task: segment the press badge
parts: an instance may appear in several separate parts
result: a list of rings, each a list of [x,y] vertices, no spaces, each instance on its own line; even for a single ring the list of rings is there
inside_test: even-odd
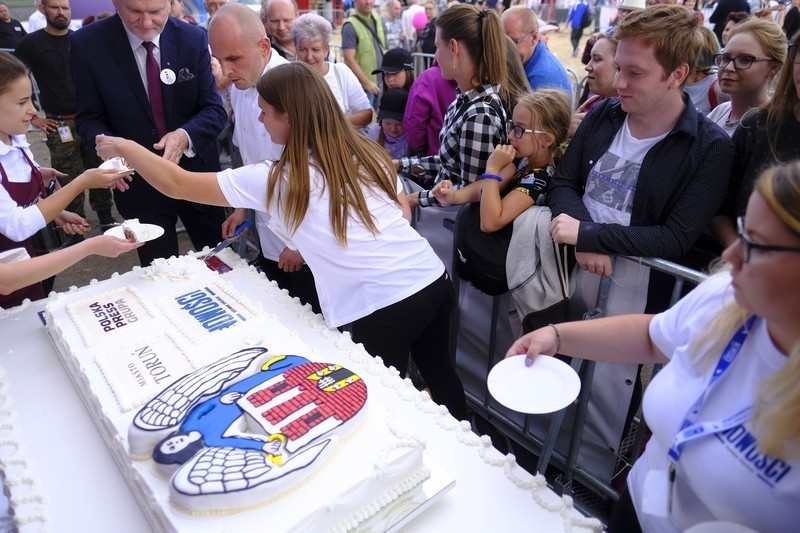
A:
[[[654,516],[665,518],[669,516],[669,502],[672,485],[668,472],[661,470],[651,470],[646,475],[642,492],[642,511],[647,514]]]
[[[66,125],[62,125],[57,128],[60,139],[62,143],[67,143],[75,141],[70,127]]]

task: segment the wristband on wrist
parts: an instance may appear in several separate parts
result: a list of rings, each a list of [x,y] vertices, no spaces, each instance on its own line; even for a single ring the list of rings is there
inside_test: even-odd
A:
[[[485,173],[480,176],[481,179],[492,179],[500,182],[504,181],[502,177],[498,175],[486,173]]]
[[[547,325],[552,328],[554,330],[556,337],[556,353],[558,353],[560,348],[561,342],[561,338],[560,333],[558,329],[553,323]]]

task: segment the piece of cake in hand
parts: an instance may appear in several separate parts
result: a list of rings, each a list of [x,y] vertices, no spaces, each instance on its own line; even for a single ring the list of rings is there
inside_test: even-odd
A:
[[[142,242],[146,241],[148,238],[148,231],[146,227],[139,222],[139,219],[131,219],[123,221],[122,228],[126,240],[133,243]]]
[[[116,157],[105,161],[98,168],[105,169],[114,169],[119,171],[120,173],[132,171],[134,168],[130,167],[124,159],[120,157]]]

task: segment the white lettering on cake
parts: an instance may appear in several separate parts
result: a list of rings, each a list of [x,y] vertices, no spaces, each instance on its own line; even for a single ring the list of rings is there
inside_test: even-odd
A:
[[[227,303],[221,301],[208,287],[204,289],[199,289],[175,298],[176,302],[202,325],[207,331],[212,332],[229,327],[237,323],[237,319],[231,314],[225,311],[223,305],[227,306]]]
[[[137,356],[145,365],[145,367],[158,385],[163,380],[171,377],[163,363],[160,360],[155,352],[148,346],[138,350]]]

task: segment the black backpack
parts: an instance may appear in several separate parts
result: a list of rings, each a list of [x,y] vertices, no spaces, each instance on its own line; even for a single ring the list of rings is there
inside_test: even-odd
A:
[[[455,238],[455,243],[457,254],[455,267],[461,278],[468,281],[481,291],[489,295],[496,296],[509,291],[506,273],[506,258],[513,230],[513,224],[509,224],[497,231],[490,233],[484,233],[480,228],[480,202],[475,202],[464,206],[459,212],[456,223],[457,230]]]

